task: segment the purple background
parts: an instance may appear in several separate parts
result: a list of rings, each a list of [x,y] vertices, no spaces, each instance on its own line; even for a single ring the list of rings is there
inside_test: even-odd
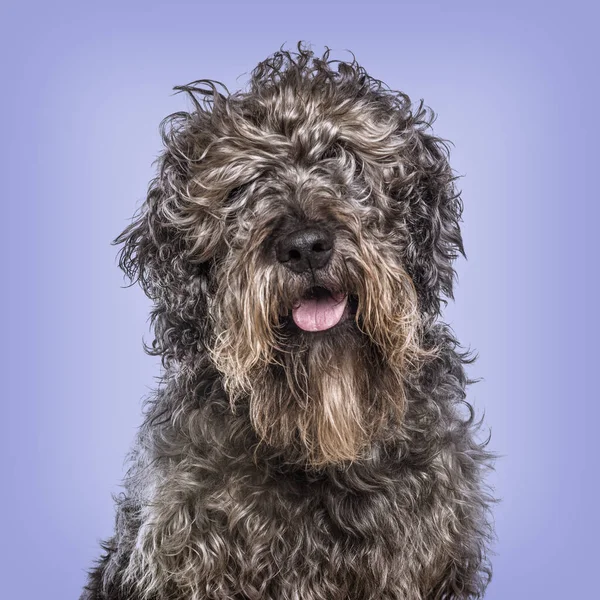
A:
[[[221,79],[232,91],[246,84],[248,71],[283,44],[292,49],[300,38],[311,43],[318,54],[330,45],[333,58],[350,59],[349,48],[369,73],[437,111],[436,133],[455,142],[452,164],[462,176],[467,261],[458,262],[460,279],[455,302],[445,313],[463,344],[477,350],[481,357],[468,373],[484,380],[471,388],[471,400],[492,430],[491,448],[503,455],[491,480],[503,502],[495,510],[498,538],[494,579],[485,598],[492,600],[591,598],[598,553],[597,445],[593,439],[600,416],[594,382],[598,371],[597,261],[598,185],[597,15],[582,2],[506,2],[493,8],[485,2],[290,4],[214,5],[174,2],[161,4],[148,1],[136,3],[4,3],[0,15],[2,133],[1,156],[3,292],[2,362],[4,373],[2,401],[2,598],[28,600],[77,598],[101,539],[111,534],[114,519],[111,492],[118,492],[125,456],[141,418],[141,399],[155,383],[159,363],[143,354],[140,338],[148,339],[148,304],[139,289],[124,290],[110,241],[125,226],[153,174],[151,164],[159,151],[158,122],[167,114],[188,107],[185,97],[171,94],[172,86],[200,78]]]

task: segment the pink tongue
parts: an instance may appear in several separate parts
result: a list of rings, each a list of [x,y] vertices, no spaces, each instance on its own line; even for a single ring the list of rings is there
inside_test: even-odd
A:
[[[343,294],[337,294],[335,295],[301,300],[300,304],[292,310],[293,319],[296,325],[301,329],[307,331],[323,331],[329,329],[339,323],[343,315],[347,300],[347,296]]]

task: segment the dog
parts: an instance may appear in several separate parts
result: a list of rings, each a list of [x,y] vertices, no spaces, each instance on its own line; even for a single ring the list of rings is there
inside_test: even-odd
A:
[[[82,600],[435,600],[481,598],[491,578],[492,498],[485,476],[495,456],[477,436],[481,424],[466,398],[465,364],[473,360],[471,353],[462,351],[451,329],[440,320],[441,310],[453,293],[455,259],[464,252],[460,229],[463,205],[449,161],[448,142],[432,134],[433,111],[367,74],[357,61],[331,61],[329,47],[320,57],[300,41],[292,52],[281,48],[256,66],[247,90],[230,93],[222,83],[207,79],[174,88],[190,97],[193,109],[172,114],[160,123],[164,149],[144,203],[118,238],[120,265],[132,284],[138,282],[151,300],[154,340],[146,351],[161,357],[164,369],[158,388],[147,401],[145,418],[132,453],[123,491],[116,499],[116,528],[88,577]]]

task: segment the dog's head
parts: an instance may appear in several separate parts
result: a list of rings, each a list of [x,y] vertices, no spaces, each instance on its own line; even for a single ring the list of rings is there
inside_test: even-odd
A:
[[[405,387],[433,350],[423,343],[423,332],[438,314],[443,296],[452,296],[453,260],[462,249],[459,225],[461,206],[444,143],[429,132],[433,114],[421,105],[413,110],[407,95],[393,91],[371,77],[355,62],[328,61],[329,49],[320,59],[299,44],[297,53],[280,51],[255,67],[248,91],[222,95],[213,81],[204,80],[179,88],[190,95],[195,110],[167,116],[161,127],[165,150],[159,161],[159,176],[151,183],[147,200],[130,226],[120,235],[122,268],[154,301],[155,350],[168,363],[186,363],[189,368],[207,351],[233,403],[248,402],[250,419],[260,439],[318,466],[357,459],[372,440],[400,421],[405,407]]]

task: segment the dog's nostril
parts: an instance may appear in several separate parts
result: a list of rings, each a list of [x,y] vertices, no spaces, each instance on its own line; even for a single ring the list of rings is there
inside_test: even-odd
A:
[[[276,255],[278,260],[287,267],[297,273],[324,267],[329,262],[333,246],[333,237],[331,233],[324,229],[316,227],[311,227],[288,234],[283,234],[276,247]]]

